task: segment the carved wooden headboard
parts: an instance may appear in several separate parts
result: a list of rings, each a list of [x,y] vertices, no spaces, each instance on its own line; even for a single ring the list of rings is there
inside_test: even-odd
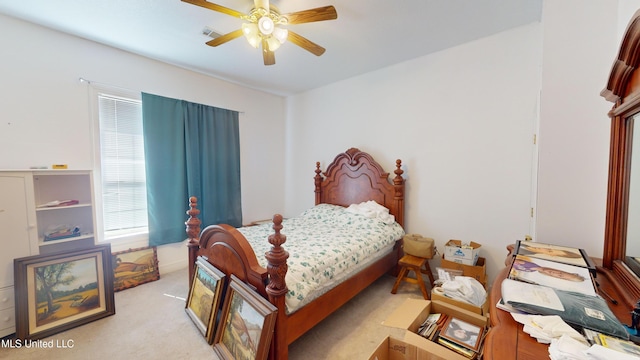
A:
[[[395,176],[391,182],[389,178],[389,173],[384,171],[380,165],[367,153],[355,148],[350,148],[346,152],[338,154],[323,174],[320,168],[320,163],[316,162],[315,191],[315,204],[324,203],[345,206],[365,201],[373,200],[386,207],[400,225],[404,227],[404,181],[402,177],[401,160],[396,160]]]

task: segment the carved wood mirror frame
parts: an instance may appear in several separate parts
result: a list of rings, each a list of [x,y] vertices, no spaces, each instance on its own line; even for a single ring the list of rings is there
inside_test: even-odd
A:
[[[609,173],[606,212],[605,235],[603,255],[603,267],[612,271],[610,275],[605,269],[604,274],[609,275],[623,297],[628,306],[634,305],[640,298],[640,280],[624,263],[626,252],[626,245],[631,166],[631,157],[633,129],[633,116],[640,113],[640,71],[636,71],[640,65],[640,10],[634,14],[627,28],[620,47],[618,55],[614,62],[606,88],[600,93],[605,99],[614,103],[609,115],[611,122]]]

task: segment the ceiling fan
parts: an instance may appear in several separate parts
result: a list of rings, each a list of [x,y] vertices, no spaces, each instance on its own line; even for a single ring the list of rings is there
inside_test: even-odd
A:
[[[269,0],[254,0],[254,8],[247,14],[203,0],[181,0],[181,1],[246,20],[239,29],[220,36],[206,43],[207,45],[215,47],[244,35],[250,44],[256,48],[262,46],[264,65],[275,65],[275,58],[274,51],[287,40],[318,56],[325,52],[325,48],[290,30],[280,27],[283,25],[298,24],[337,19],[337,12],[333,6],[326,6],[285,14],[281,14],[275,6],[269,4]]]

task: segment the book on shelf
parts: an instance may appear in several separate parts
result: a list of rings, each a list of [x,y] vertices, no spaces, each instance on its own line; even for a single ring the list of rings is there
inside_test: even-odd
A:
[[[604,334],[629,340],[629,335],[624,327],[609,308],[605,300],[599,296],[591,296],[576,292],[571,292],[509,279],[505,279],[501,284],[502,296],[505,303],[520,311],[530,314],[547,315],[558,315],[568,324],[597,331]]]

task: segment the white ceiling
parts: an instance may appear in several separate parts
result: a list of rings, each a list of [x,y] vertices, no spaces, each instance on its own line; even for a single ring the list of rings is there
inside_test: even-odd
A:
[[[0,13],[18,18],[134,53],[258,89],[281,95],[288,95],[311,89],[435,52],[512,28],[540,20],[543,0],[308,0],[304,1],[284,0],[271,0],[284,14],[329,5],[335,6],[339,17],[335,20],[287,26],[292,30],[327,49],[324,55],[318,57],[289,42],[275,52],[276,65],[264,66],[260,50],[252,47],[242,37],[216,47],[204,45],[210,38],[201,33],[206,26],[222,34],[238,29],[242,23],[240,19],[176,0],[0,0]],[[253,7],[253,0],[209,0],[217,4],[246,13]]]

